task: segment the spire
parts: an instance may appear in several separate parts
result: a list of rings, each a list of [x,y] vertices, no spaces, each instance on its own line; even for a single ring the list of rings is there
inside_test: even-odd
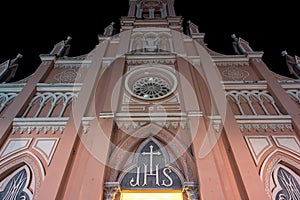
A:
[[[55,45],[53,49],[50,54],[59,57],[67,56],[69,54],[70,46],[70,42],[72,39],[72,37],[68,36],[67,39],[62,41]]]
[[[8,82],[13,78],[15,77],[16,72],[19,65],[19,61],[23,56],[20,54],[18,54],[15,58],[11,60],[7,60],[7,61],[1,64],[0,65],[0,83]]]
[[[282,51],[282,56],[285,56],[286,60],[286,63],[290,72],[290,74],[292,74],[298,79],[300,79],[300,58],[296,56],[292,57],[293,56],[288,55],[287,51]]]
[[[238,39],[234,33],[231,37],[234,39],[233,45],[235,53],[240,54],[246,54],[250,52],[253,52],[252,48],[250,47],[248,42],[245,40],[239,37]]]
[[[128,17],[135,17],[141,19],[165,18],[172,16],[176,16],[174,6],[174,0],[130,0],[129,3],[130,5],[128,13]]]

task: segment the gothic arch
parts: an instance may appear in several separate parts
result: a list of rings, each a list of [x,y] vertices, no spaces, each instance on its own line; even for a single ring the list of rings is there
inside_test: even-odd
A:
[[[300,183],[300,163],[297,157],[290,153],[286,151],[282,150],[275,150],[266,158],[261,167],[260,172],[260,176],[265,185],[265,190],[271,199],[274,199],[279,200],[279,198],[276,198],[277,194],[283,189],[280,185],[278,179],[278,172],[279,168],[284,168],[284,171],[288,171],[288,174],[292,174],[299,177],[298,182],[299,185]]]
[[[186,181],[196,181],[196,174],[194,159],[191,151],[190,150],[179,137],[167,129],[160,126],[155,123],[149,123],[141,127],[136,129],[129,134],[124,137],[113,149],[109,157],[108,165],[113,169],[117,169],[118,170],[113,170],[108,178],[109,182],[116,182],[120,175],[119,171],[122,171],[125,165],[127,160],[130,156],[131,153],[136,151],[139,145],[145,141],[149,138],[153,138],[157,141],[162,144],[169,154],[171,158],[180,159],[176,161],[178,166],[182,173]],[[170,160],[171,162],[175,160]]]
[[[142,142],[137,149],[136,154],[131,154],[133,155],[133,159],[129,159],[132,160],[128,164],[130,165],[125,167],[127,168],[119,175],[118,182],[121,182],[125,175],[135,167],[138,160],[139,153],[141,153],[141,151],[145,145],[149,142],[154,142],[159,148],[162,153],[162,154],[165,159],[166,163],[167,163],[169,168],[171,168],[173,172],[175,172],[180,179],[180,180],[183,186],[184,182],[184,180],[185,180],[182,174],[176,167],[172,166],[170,156],[169,154],[159,141],[158,141],[153,137],[149,137]]]
[[[45,174],[42,173],[40,164],[37,164],[34,158],[33,158],[29,155],[23,154],[25,155],[20,155],[13,159],[5,159],[7,160],[0,163],[2,167],[0,169],[0,193],[4,192],[5,188],[7,188],[9,184],[8,184],[10,180],[15,179],[20,181],[20,177],[24,182],[25,180],[23,187],[24,186],[23,190],[28,196],[30,200],[32,199],[36,200],[38,199],[39,189],[42,181],[43,181]],[[19,174],[16,176],[14,175]]]

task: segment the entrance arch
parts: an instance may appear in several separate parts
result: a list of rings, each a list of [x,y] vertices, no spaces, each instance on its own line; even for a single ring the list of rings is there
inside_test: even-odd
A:
[[[191,151],[180,138],[179,136],[154,123],[150,123],[137,129],[123,138],[111,152],[109,162],[114,163],[107,170],[107,175],[105,185],[105,200],[125,200],[134,199],[165,200],[163,199],[185,200],[189,199],[194,200],[199,200],[199,187],[197,179],[198,175],[193,173],[196,173],[194,160]]]

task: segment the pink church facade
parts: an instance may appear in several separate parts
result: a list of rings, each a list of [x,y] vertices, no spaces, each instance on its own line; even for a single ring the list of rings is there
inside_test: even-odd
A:
[[[50,53],[40,55],[41,63],[34,74],[18,82],[7,83],[8,79],[15,74],[15,66],[19,58],[3,63],[0,67],[0,119],[0,199],[40,199],[44,200],[61,199],[95,199],[99,200],[158,199],[184,199],[189,200],[212,199],[300,199],[300,81],[273,73],[262,60],[263,53],[252,50],[251,45],[241,38],[233,36],[233,45],[236,55],[223,55],[208,48],[204,42],[205,34],[199,32],[197,25],[188,22],[188,33],[183,32],[182,17],[175,14],[174,0],[130,0],[128,16],[120,18],[121,28],[120,33],[115,35],[113,23],[106,28],[103,35],[99,36],[99,43],[90,53],[76,57],[68,57],[71,37],[57,44]],[[300,66],[297,57],[286,56],[290,68]]]

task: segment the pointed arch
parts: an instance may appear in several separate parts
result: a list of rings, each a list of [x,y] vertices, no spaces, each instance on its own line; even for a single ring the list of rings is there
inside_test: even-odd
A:
[[[283,163],[279,162],[273,171],[272,175],[272,179],[269,181],[273,180],[273,183],[269,185],[274,185],[274,188],[269,188],[271,189],[271,193],[272,199],[277,200],[285,199],[296,200],[300,199],[300,177],[299,173],[296,172]]]
[[[33,198],[33,194],[30,188],[31,173],[30,170],[27,165],[24,165],[14,171],[9,175],[0,181],[0,199],[5,200],[12,200],[17,199],[28,200],[32,200]]]
[[[149,123],[141,127],[134,130],[129,134],[124,137],[112,150],[109,156],[108,163],[111,169],[112,169],[116,172],[111,174],[109,178],[108,176],[109,181],[116,182],[120,173],[117,172],[123,171],[128,159],[132,159],[132,153],[138,150],[139,145],[147,140],[147,139],[152,138],[160,143],[166,150],[170,156],[170,162],[176,162],[184,177],[185,181],[195,181],[196,177],[197,170],[195,168],[193,155],[188,146],[181,140],[179,136],[173,133],[169,130],[155,123]]]
[[[24,182],[26,179],[26,183],[23,184],[26,185],[26,189],[24,185],[23,191],[24,189],[26,194],[31,194],[33,195],[29,195],[29,199],[38,200],[39,191],[41,183],[44,179],[45,174],[44,173],[44,169],[41,169],[41,163],[37,163],[40,162],[37,157],[36,157],[32,154],[25,153],[21,153],[17,155],[13,157],[8,158],[0,162],[1,167],[0,170],[0,192],[3,192],[7,186],[9,181],[17,174],[24,169],[26,171],[23,171],[21,176],[23,176]],[[24,179],[24,175],[28,176],[26,177],[28,178]],[[16,178],[19,176],[15,177]]]
[[[260,168],[260,176],[265,185],[265,190],[270,198],[271,199],[281,199],[275,197],[280,195],[276,195],[283,189],[284,189],[282,185],[282,181],[285,181],[286,177],[290,177],[291,173],[294,177],[299,177],[297,181],[298,184],[300,184],[300,162],[298,157],[284,150],[275,149],[272,153],[270,153],[266,158]],[[278,179],[278,172],[282,174],[279,174],[280,177],[285,179],[279,180]],[[279,170],[281,168],[284,170]],[[281,195],[283,199],[284,196]],[[283,177],[282,172],[284,175]]]

